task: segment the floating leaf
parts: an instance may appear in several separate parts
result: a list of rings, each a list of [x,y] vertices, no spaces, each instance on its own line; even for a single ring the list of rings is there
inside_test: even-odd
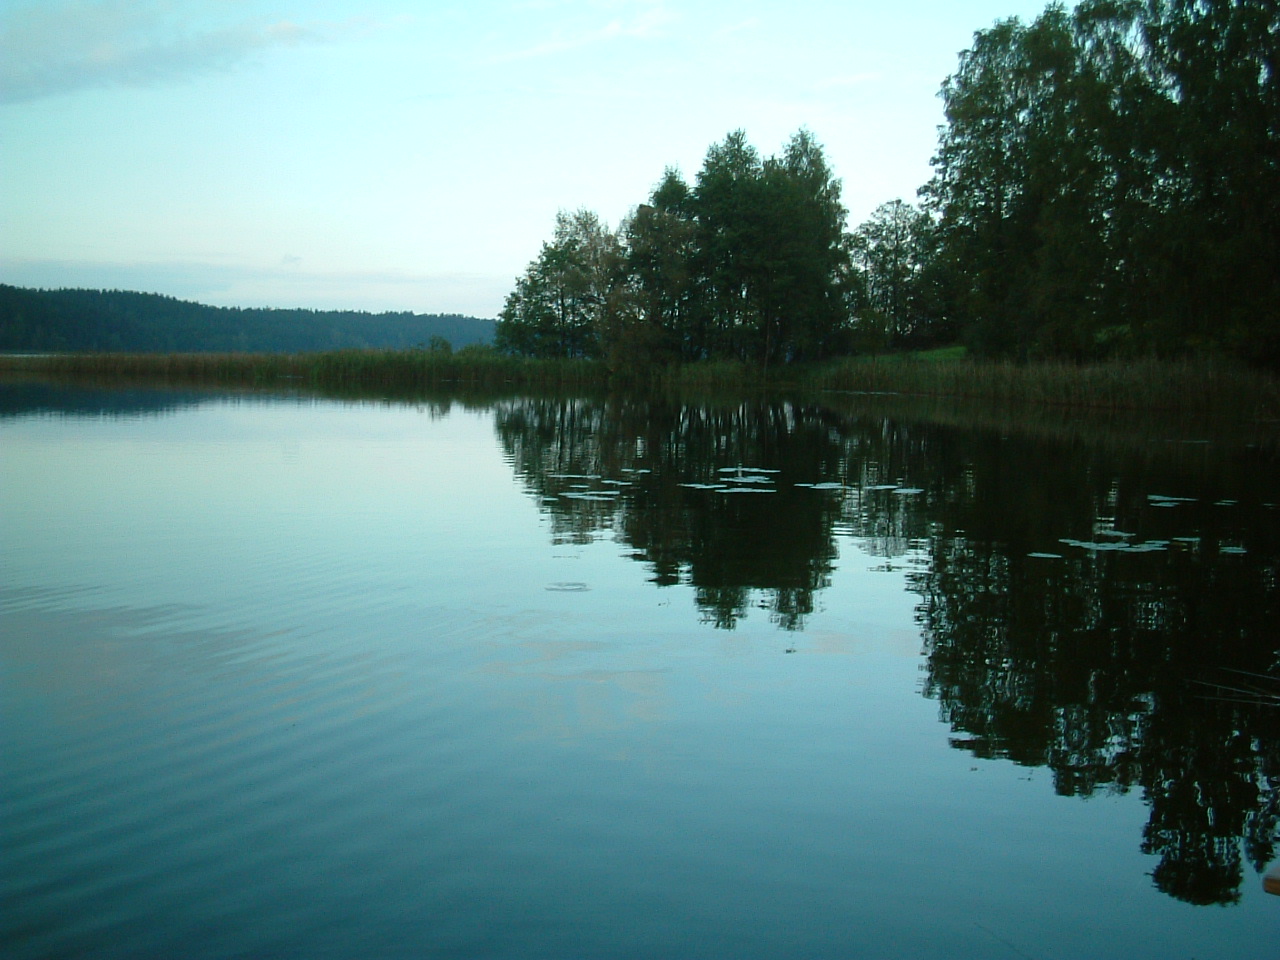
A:
[[[1111,541],[1105,542],[1096,542],[1085,541],[1069,538],[1062,538],[1058,541],[1069,546],[1073,546],[1097,552],[1145,553],[1166,550],[1170,541],[1160,540],[1147,541],[1135,544]]]

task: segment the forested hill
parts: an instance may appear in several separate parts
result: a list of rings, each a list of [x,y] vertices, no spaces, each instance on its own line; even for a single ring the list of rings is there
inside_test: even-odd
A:
[[[447,340],[454,348],[493,341],[494,321],[452,314],[428,314],[215,307],[156,294],[76,289],[39,290],[0,285],[0,351],[135,352],[296,352],[356,348],[408,348],[431,345],[434,338]]]

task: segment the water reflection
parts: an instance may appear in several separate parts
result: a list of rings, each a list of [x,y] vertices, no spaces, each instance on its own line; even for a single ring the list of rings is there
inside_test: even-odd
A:
[[[366,390],[320,393],[308,390],[265,390],[245,388],[232,392],[231,388],[196,389],[143,383],[127,385],[108,379],[101,381],[86,381],[76,378],[52,379],[0,371],[0,421],[37,417],[48,417],[72,419],[135,420],[168,417],[206,405],[224,406],[238,402],[257,405],[291,402],[303,406],[314,406],[322,398],[355,404],[395,407],[411,406],[435,419],[446,417],[454,407],[466,410],[487,410],[493,401],[493,392],[455,392],[393,397],[370,395]]]
[[[1152,876],[1159,889],[1191,903],[1229,903],[1238,898],[1243,856],[1258,870],[1274,857],[1280,778],[1280,709],[1214,700],[1206,683],[1225,680],[1233,670],[1265,672],[1276,668],[1277,562],[1275,511],[1252,498],[1223,505],[1209,478],[1125,474],[1122,465],[1080,464],[1053,450],[1028,451],[1010,442],[972,457],[971,490],[939,507],[940,534],[932,539],[929,568],[915,578],[928,661],[925,694],[936,698],[964,749],[1051,769],[1058,793],[1088,796],[1100,790],[1141,789],[1151,810],[1142,849],[1161,858]],[[1156,482],[1203,494],[1180,499],[1176,513],[1148,492]],[[1011,453],[1021,462],[1023,493],[1006,489]],[[1056,531],[1062,559],[1029,555],[1031,548],[1051,543]]]
[[[839,473],[843,438],[837,418],[826,418],[821,410],[780,403],[713,408],[665,404],[543,399],[506,401],[495,407],[497,430],[517,474],[552,518],[554,535],[565,542],[583,542],[608,531],[630,546],[658,585],[691,584],[704,621],[729,630],[754,607],[762,607],[785,630],[799,629],[813,609],[815,594],[829,584],[835,552],[834,528],[841,516],[841,498],[799,484],[820,482]]]
[[[1066,438],[836,412],[831,407],[779,401],[723,406],[571,399],[517,399],[496,403],[496,429],[515,473],[551,519],[555,538],[574,543],[609,535],[628,545],[657,585],[691,584],[702,620],[728,630],[759,607],[784,630],[801,630],[832,578],[842,542],[907,567],[926,653],[924,695],[937,700],[958,749],[1052,770],[1057,793],[1080,796],[1140,789],[1150,809],[1141,849],[1159,858],[1152,880],[1172,897],[1199,905],[1237,901],[1246,863],[1260,872],[1275,855],[1280,809],[1280,706],[1217,699],[1211,686],[1241,671],[1266,675],[1280,672],[1280,510],[1275,456],[1263,447],[1130,436],[1125,443],[1092,442],[1077,431]]]
[[[77,418],[135,418],[165,415],[193,407],[226,394],[189,390],[161,390],[144,387],[127,389],[116,386],[93,386],[57,384],[43,380],[6,376],[0,379],[0,420],[41,415]]]

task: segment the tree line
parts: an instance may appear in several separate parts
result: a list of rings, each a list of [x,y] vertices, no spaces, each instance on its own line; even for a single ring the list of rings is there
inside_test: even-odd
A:
[[[583,209],[557,215],[554,236],[517,282],[498,318],[496,346],[530,356],[600,357],[619,363],[737,359],[761,364],[820,359],[842,352],[856,277],[851,269],[839,180],[835,178],[815,137],[803,130],[794,135],[780,156],[763,158],[739,130],[712,147],[693,185],[670,167],[649,198],[613,232],[593,212]]]
[[[838,180],[811,132],[799,130],[776,157],[762,157],[739,130],[710,148],[692,184],[669,168],[649,197],[613,230],[588,209],[559,213],[552,238],[516,282],[498,319],[497,346],[527,356],[596,357],[622,364],[731,359],[769,365],[862,352],[963,342],[976,356],[1091,359],[1226,351],[1280,367],[1280,78],[1280,7],[1271,0],[1084,0],[1072,9],[1053,2],[1030,24],[1011,17],[979,32],[939,91],[946,112],[930,179],[915,202],[888,201],[851,231]]]
[[[40,290],[0,285],[0,350],[31,352],[305,352],[342,349],[456,347],[489,343],[493,336],[494,321],[455,315],[424,315],[405,312],[375,314],[357,311],[323,311],[300,309],[222,308],[148,293],[78,289]]]

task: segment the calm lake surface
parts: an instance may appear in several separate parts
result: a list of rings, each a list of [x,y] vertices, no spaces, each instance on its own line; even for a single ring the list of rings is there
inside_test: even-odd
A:
[[[389,403],[62,388],[0,385],[0,952],[4,957],[634,957],[1195,958],[1275,956],[1280,898],[1264,893],[1260,874],[1280,851],[1280,707],[1237,702],[1212,685],[1247,686],[1280,665],[1280,458],[1264,427],[1152,433],[1128,424],[952,425],[873,412],[857,399],[731,406],[558,399]]]

